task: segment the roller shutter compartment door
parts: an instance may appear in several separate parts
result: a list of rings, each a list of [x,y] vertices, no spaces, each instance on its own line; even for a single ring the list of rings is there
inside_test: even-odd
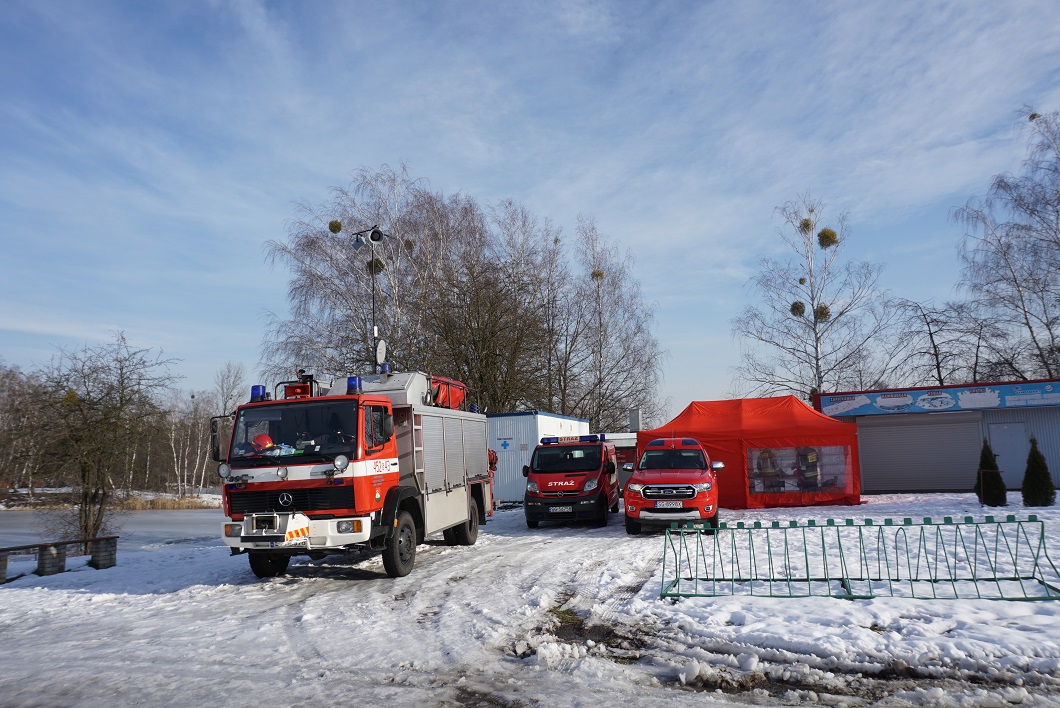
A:
[[[858,419],[858,429],[862,491],[866,493],[885,492],[944,491],[960,492],[972,491],[982,443],[982,431],[979,413],[940,416],[934,415],[905,415],[886,420]]]

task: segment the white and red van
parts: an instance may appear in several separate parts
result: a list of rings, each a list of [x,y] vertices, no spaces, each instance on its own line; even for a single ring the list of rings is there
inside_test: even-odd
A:
[[[523,475],[528,479],[523,505],[528,528],[537,528],[542,521],[590,520],[599,526],[607,525],[609,514],[619,512],[620,501],[615,444],[607,441],[604,434],[559,437],[543,437],[534,451],[529,465],[523,465]]]

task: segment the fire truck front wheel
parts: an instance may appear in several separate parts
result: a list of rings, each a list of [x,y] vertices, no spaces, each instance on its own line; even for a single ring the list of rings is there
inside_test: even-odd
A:
[[[291,557],[285,554],[275,554],[264,551],[249,551],[248,553],[250,566],[253,573],[259,578],[270,578],[280,576],[286,573]]]
[[[397,520],[397,525],[392,536],[385,546],[382,555],[384,568],[388,576],[392,578],[403,577],[409,574],[413,567],[415,560],[417,540],[417,531],[411,515],[408,511],[398,511]]]

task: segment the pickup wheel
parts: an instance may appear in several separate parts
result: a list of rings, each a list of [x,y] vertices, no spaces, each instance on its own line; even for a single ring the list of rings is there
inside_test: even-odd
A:
[[[479,528],[479,522],[477,501],[473,498],[469,501],[469,519],[465,523],[452,528],[453,537],[457,545],[470,546],[476,542]]]
[[[270,578],[280,576],[286,573],[290,560],[291,556],[283,554],[273,554],[262,551],[249,551],[248,554],[250,567],[253,573],[259,578]]]
[[[403,510],[398,513],[397,524],[393,535],[385,547],[382,554],[384,568],[388,576],[392,578],[402,577],[408,575],[414,566],[416,551],[416,529],[411,516],[408,511]]]
[[[628,516],[625,516],[625,526],[627,534],[634,535],[638,535],[641,531],[641,526],[640,522],[633,519]]]
[[[710,530],[709,533],[714,534],[719,527],[720,520],[719,519],[719,512],[716,511],[713,517],[707,520],[708,526]]]

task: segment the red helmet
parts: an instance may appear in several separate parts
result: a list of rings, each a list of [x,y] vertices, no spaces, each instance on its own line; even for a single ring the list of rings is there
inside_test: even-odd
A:
[[[253,446],[258,451],[264,450],[274,446],[274,444],[270,436],[266,434],[259,434],[253,438]]]

